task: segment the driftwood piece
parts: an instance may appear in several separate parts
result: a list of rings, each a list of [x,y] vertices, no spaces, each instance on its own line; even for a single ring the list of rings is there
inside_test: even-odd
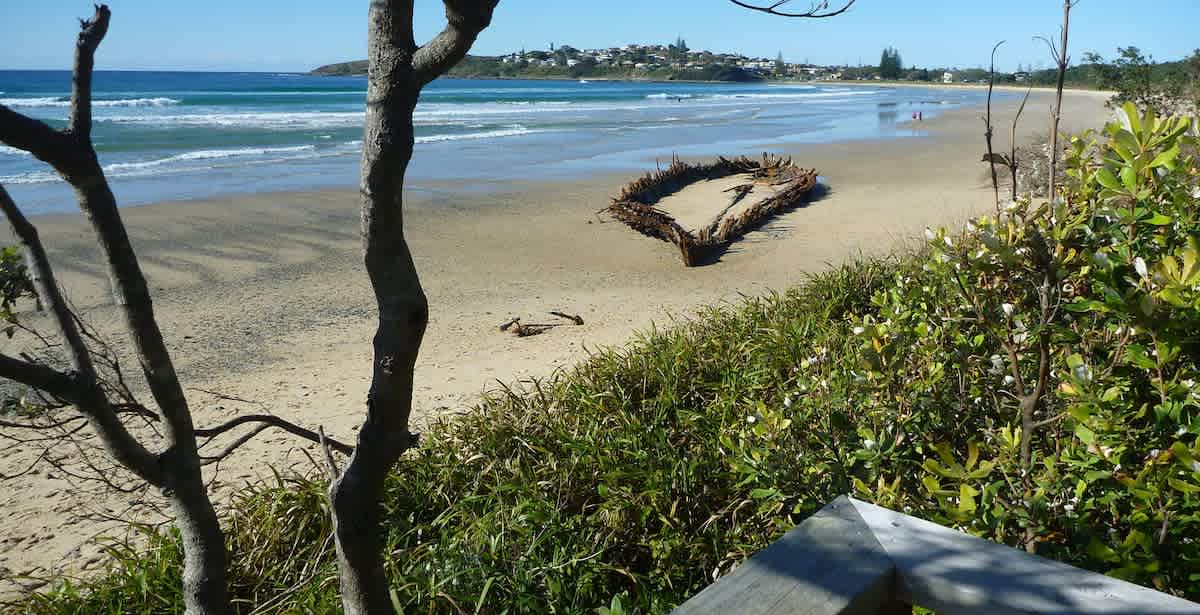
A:
[[[607,208],[610,215],[643,234],[671,242],[677,246],[685,266],[696,266],[705,255],[727,245],[780,211],[798,205],[808,197],[817,184],[817,170],[797,167],[789,158],[772,156],[765,153],[760,161],[744,157],[729,159],[722,157],[711,163],[689,164],[674,158],[667,169],[649,173],[628,184]],[[754,183],[739,185],[724,192],[735,192],[734,200],[711,224],[696,232],[683,228],[670,214],[654,206],[662,199],[693,183],[727,177],[736,174],[748,174],[754,179]],[[753,190],[755,184],[764,184],[777,188],[776,192],[731,217],[726,217],[727,213]]]
[[[515,317],[499,326],[500,332],[506,332],[511,331],[518,337],[529,337],[542,334],[551,329],[557,327],[564,326],[566,323],[536,323],[524,324],[519,317]],[[552,310],[549,314],[569,321],[576,326],[582,326],[584,322],[583,318],[578,315],[572,315],[562,312]]]
[[[581,316],[577,315],[570,315],[562,312],[556,311],[551,311],[550,314],[554,316],[568,320],[572,322],[577,326],[581,326],[585,323]]]

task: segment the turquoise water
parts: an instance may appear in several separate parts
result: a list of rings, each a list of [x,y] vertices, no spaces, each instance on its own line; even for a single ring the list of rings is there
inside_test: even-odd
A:
[[[473,80],[442,79],[427,86],[415,115],[417,150],[409,175],[415,186],[424,181],[459,184],[468,189],[487,189],[490,184],[515,177],[572,178],[603,171],[635,170],[673,154],[690,155],[753,153],[781,144],[914,135],[913,127],[900,124],[918,110],[930,117],[942,110],[982,100],[978,91],[805,85]],[[95,76],[94,140],[105,170],[122,205],[238,193],[356,185],[366,84],[364,78],[262,73],[99,72]],[[0,71],[0,103],[60,127],[66,120],[71,75],[59,71]],[[71,194],[48,166],[23,153],[0,145],[0,180],[31,213],[74,210]]]

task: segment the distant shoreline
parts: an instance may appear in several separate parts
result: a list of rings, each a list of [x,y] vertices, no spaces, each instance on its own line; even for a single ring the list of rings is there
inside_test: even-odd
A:
[[[709,80],[664,79],[628,77],[624,78],[610,77],[586,77],[574,78],[566,76],[524,76],[520,77],[492,76],[445,75],[439,79],[450,80],[527,81],[599,82],[662,83],[732,84],[741,83],[753,84],[864,87],[908,87],[934,89],[948,89],[955,88],[987,90],[988,84],[891,81],[834,80],[789,80],[767,79],[746,82]],[[1030,88],[1035,92],[1055,91],[1055,86],[1023,86],[1008,84],[998,84],[993,87],[995,91],[1023,92]],[[1094,93],[1109,96],[1116,95],[1114,91],[1078,87],[1066,86],[1063,91],[1082,93]],[[307,75],[321,77],[366,77],[366,73],[342,74],[323,74],[310,71]]]

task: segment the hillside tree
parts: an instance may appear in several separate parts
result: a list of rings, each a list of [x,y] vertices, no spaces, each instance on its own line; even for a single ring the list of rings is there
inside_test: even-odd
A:
[[[903,68],[902,61],[899,51],[892,47],[887,47],[882,51],[879,67],[879,73],[883,79],[898,79],[902,76]]]

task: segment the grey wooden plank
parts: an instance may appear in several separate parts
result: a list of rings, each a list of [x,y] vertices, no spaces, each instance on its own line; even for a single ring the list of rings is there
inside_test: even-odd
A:
[[[677,615],[730,614],[759,615],[830,615],[872,613],[888,600],[893,584],[893,568],[885,552],[848,498],[839,497],[774,543],[739,566],[736,570],[701,592],[674,611]]]
[[[936,610],[941,615],[976,614],[1019,615],[1200,615],[1200,605],[1146,588],[1033,555],[864,502],[850,501],[894,564],[900,589],[907,601]]]

